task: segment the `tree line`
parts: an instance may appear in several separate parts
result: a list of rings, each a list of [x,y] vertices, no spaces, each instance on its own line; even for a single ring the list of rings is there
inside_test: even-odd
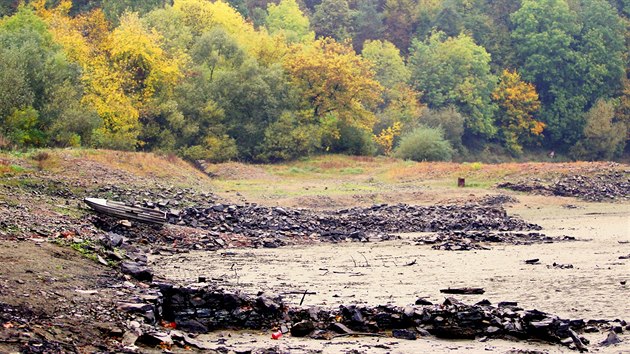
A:
[[[269,161],[287,160],[314,153],[329,152],[365,155],[384,154],[419,160],[461,158],[493,146],[518,156],[528,149],[553,149],[578,159],[609,159],[622,154],[630,137],[629,24],[630,0],[615,0],[201,0],[37,0],[0,2],[0,147],[85,146],[116,149],[176,152],[187,159]]]

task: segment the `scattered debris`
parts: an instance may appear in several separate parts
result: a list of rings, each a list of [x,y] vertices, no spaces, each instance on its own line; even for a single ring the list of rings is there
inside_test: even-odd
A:
[[[441,289],[440,291],[441,293],[452,294],[464,294],[468,295],[475,294],[484,294],[485,290],[482,288],[474,288],[466,287],[464,288],[455,288]]]

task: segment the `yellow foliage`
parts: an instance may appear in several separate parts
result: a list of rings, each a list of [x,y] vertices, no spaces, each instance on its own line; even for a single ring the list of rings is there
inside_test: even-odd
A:
[[[284,65],[297,86],[302,89],[302,94],[308,106],[313,108],[314,117],[321,119],[332,114],[343,123],[371,131],[376,119],[371,111],[380,101],[383,88],[374,78],[374,72],[370,63],[355,53],[351,46],[347,43],[339,43],[329,37],[314,41],[311,45],[305,44],[294,45],[284,59]]]
[[[266,64],[279,61],[286,51],[287,47],[281,38],[274,38],[267,33],[264,29],[257,31],[252,24],[248,22],[233,8],[227,3],[221,0],[213,2],[205,0],[174,0],[173,9],[181,13],[185,23],[188,26],[198,35],[202,34],[215,27],[219,26],[234,37],[238,44],[244,48],[247,53],[261,60],[261,63]]]
[[[394,122],[392,126],[382,130],[378,135],[374,135],[374,139],[376,143],[380,145],[383,149],[386,155],[390,155],[393,147],[393,143],[395,138],[400,135],[402,128],[402,124],[399,122]]]
[[[99,144],[118,148],[133,149],[138,142],[137,137],[140,130],[140,112],[148,100],[159,90],[168,93],[180,77],[182,58],[169,56],[161,47],[162,37],[158,32],[147,30],[136,13],[126,14],[121,17],[120,26],[111,32],[102,10],[97,10],[72,18],[68,14],[71,4],[68,0],[62,0],[57,7],[50,9],[45,8],[45,0],[38,0],[33,4],[37,12],[47,23],[55,41],[62,46],[69,59],[79,64],[82,69],[82,79],[85,89],[83,99],[84,103],[92,106],[103,120],[103,126],[95,131],[95,141]]]
[[[152,97],[159,87],[168,90],[174,86],[180,76],[180,65],[178,59],[169,57],[161,47],[162,36],[155,30],[150,31],[144,26],[136,13],[126,13],[121,17],[119,26],[110,35],[105,48],[116,71],[122,74],[121,86],[125,92],[140,102],[144,102]]]
[[[504,70],[499,84],[496,88],[492,95],[493,100],[498,104],[502,111],[497,120],[497,123],[503,131],[504,139],[510,148],[517,152],[521,151],[520,142],[529,135],[541,135],[544,129],[545,124],[534,119],[533,114],[540,109],[540,103],[538,94],[533,85],[522,81],[520,75],[515,71],[506,70]]]

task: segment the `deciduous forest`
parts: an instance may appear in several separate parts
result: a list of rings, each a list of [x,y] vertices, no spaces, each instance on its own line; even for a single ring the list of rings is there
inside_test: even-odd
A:
[[[37,147],[89,147],[174,153],[190,160],[276,162],[318,153],[394,156],[414,160],[470,159],[483,152],[498,151],[518,158],[531,151],[554,151],[576,160],[604,160],[622,156],[630,136],[630,81],[629,76],[630,0],[183,0],[47,0],[21,1],[1,0],[0,5],[0,147],[7,149]]]

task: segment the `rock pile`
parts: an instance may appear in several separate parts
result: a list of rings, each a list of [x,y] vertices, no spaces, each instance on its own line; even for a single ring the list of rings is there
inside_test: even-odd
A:
[[[504,231],[541,230],[540,226],[528,223],[520,219],[508,216],[502,207],[472,204],[462,205],[413,206],[404,204],[394,205],[375,205],[369,208],[355,208],[324,212],[317,212],[308,210],[258,206],[254,204],[238,205],[217,204],[207,208],[187,208],[169,215],[169,222],[178,224],[221,232],[237,233],[257,238],[278,234],[285,235],[316,235],[324,240],[335,241],[350,239],[365,241],[372,239],[388,239],[390,233],[417,232],[431,232],[451,230],[474,230],[478,231],[491,230]]]
[[[164,228],[138,223],[128,224],[102,215],[94,216],[92,221],[97,228],[147,246],[152,252],[158,252],[162,249],[170,251],[194,249],[199,250],[217,250],[228,246],[273,248],[287,245],[322,241],[326,242],[357,241],[363,242],[395,239],[394,233],[417,232],[439,232],[438,236],[428,236],[417,241],[427,244],[450,243],[442,249],[475,249],[469,245],[484,242],[507,242],[517,244],[527,244],[537,242],[550,242],[554,240],[539,233],[513,233],[513,231],[524,231],[541,230],[539,226],[508,215],[503,207],[471,203],[462,205],[413,206],[404,204],[394,205],[381,204],[366,208],[343,209],[334,211],[321,211],[260,206],[255,204],[215,204],[205,207],[191,207],[180,209],[168,209],[168,222],[178,226]]]
[[[520,232],[502,232],[480,231],[442,231],[433,235],[427,235],[414,238],[416,244],[426,245],[427,244],[433,245],[432,248],[438,250],[451,250],[455,251],[478,250],[487,250],[491,248],[481,244],[506,243],[517,245],[526,245],[538,243],[550,243],[562,241],[576,241],[575,237],[569,236],[564,236],[560,238],[551,237],[539,232],[530,232],[526,233]]]
[[[126,188],[115,185],[109,185],[100,187],[91,192],[91,196],[124,202],[131,206],[154,208],[163,211],[168,211],[177,208],[194,205],[211,205],[217,201],[217,197],[213,194],[209,192],[197,192],[191,188],[181,188],[170,186],[162,186],[158,185],[152,188],[146,188],[138,189]]]
[[[576,197],[588,201],[592,201],[599,202],[607,200],[628,200],[630,197],[630,173],[618,171],[611,171],[590,176],[584,175],[574,175],[564,176],[548,184],[544,184],[540,181],[535,180],[520,182],[507,182],[497,185],[498,188],[503,188],[523,192],[557,196]]]
[[[473,305],[465,304],[449,296],[442,304],[414,305],[399,307],[391,305],[373,307],[352,305],[331,309],[313,307],[309,308],[287,308],[280,298],[268,297],[262,294],[255,298],[225,292],[210,286],[199,286],[180,287],[160,284],[161,297],[156,303],[163,320],[177,328],[196,333],[203,333],[217,329],[268,329],[279,328],[284,334],[289,332],[294,336],[308,336],[319,339],[326,339],[346,335],[378,335],[409,339],[430,335],[450,339],[501,338],[536,339],[568,346],[577,349],[583,349],[590,343],[576,333],[606,330],[622,332],[628,324],[621,320],[609,321],[591,321],[562,319],[557,316],[536,310],[525,310],[513,302],[503,302],[494,307],[486,300]]]

